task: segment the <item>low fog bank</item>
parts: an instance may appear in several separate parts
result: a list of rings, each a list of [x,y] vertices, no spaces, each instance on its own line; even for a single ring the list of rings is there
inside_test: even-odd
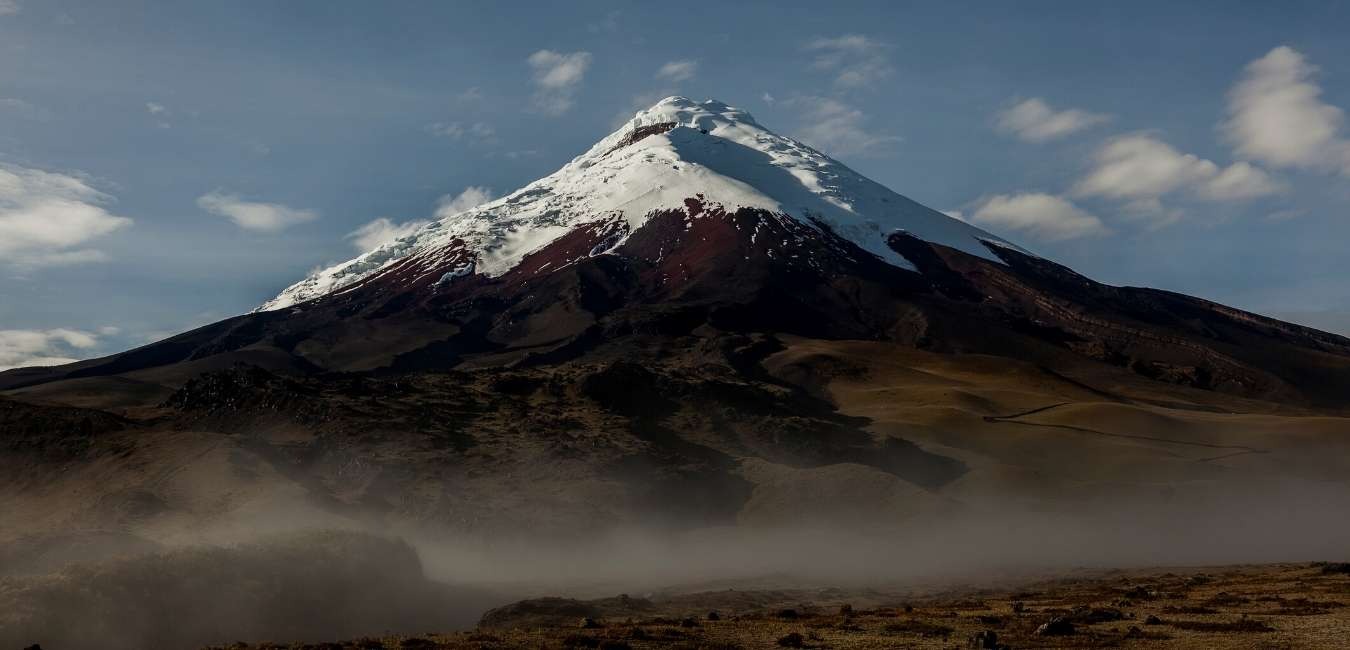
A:
[[[1283,482],[1209,486],[1182,497],[1163,487],[1156,498],[1109,499],[1052,510],[996,499],[898,523],[874,521],[815,523],[806,511],[796,524],[771,528],[733,526],[684,530],[629,527],[589,539],[559,540],[498,539],[469,541],[409,534],[431,575],[473,583],[492,583],[515,592],[586,597],[689,591],[734,586],[860,587],[991,583],[1079,568],[1184,567],[1350,559],[1350,488],[1340,483]]]
[[[49,574],[0,576],[0,647],[20,648],[37,642],[48,648],[188,648],[246,640],[316,641],[392,632],[412,632],[472,625],[483,609],[500,602],[485,592],[427,581],[416,552],[406,542],[349,531],[313,531],[276,535],[251,543],[226,546],[193,546],[74,564]]]
[[[388,528],[344,521],[341,530],[301,530],[319,521],[330,527],[341,520],[300,512],[177,535],[172,543],[67,534],[0,548],[0,598],[0,648],[38,643],[55,648],[189,647],[240,640],[317,641],[398,632],[416,633],[470,627],[485,610],[512,600],[543,595],[589,598],[625,593],[650,596],[729,588],[881,587],[917,590],[1005,585],[1074,568],[1185,566],[1350,559],[1350,493],[1342,484],[1283,482],[1213,485],[1179,495],[1161,486],[1153,497],[1097,501],[1054,510],[994,499],[906,522],[830,520],[824,513],[804,512],[791,526],[676,528],[638,525],[563,539],[531,539],[527,534],[476,536],[437,532],[423,525]],[[77,556],[85,561],[56,569],[52,567]]]

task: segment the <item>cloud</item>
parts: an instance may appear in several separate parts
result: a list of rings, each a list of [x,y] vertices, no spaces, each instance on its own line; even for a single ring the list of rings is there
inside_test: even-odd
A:
[[[1322,88],[1313,80],[1318,69],[1307,62],[1301,53],[1286,46],[1279,46],[1247,66],[1242,77],[1229,93],[1228,118],[1221,128],[1240,156],[1264,162],[1272,166],[1338,170],[1350,177],[1350,142],[1342,133],[1343,110],[1321,101]]]
[[[411,235],[431,223],[431,220],[412,220],[401,223],[397,223],[390,219],[381,217],[365,224],[346,236],[358,251],[364,253],[407,236]],[[450,217],[490,201],[494,198],[494,193],[490,188],[479,186],[469,186],[457,195],[443,195],[437,202],[434,218],[439,219]]]
[[[872,132],[865,127],[866,117],[862,112],[838,100],[822,97],[796,97],[785,103],[801,109],[807,125],[797,131],[797,137],[808,144],[832,155],[872,154],[890,148],[901,141],[901,137]]]
[[[1120,199],[1154,198],[1187,186],[1202,182],[1217,175],[1219,170],[1216,164],[1191,154],[1183,154],[1168,144],[1147,135],[1137,134],[1111,139],[1094,154],[1095,166],[1077,185],[1075,193],[1087,196],[1101,196]]]
[[[0,16],[12,15],[20,12],[21,8],[20,4],[18,0],[0,0]]]
[[[1201,198],[1219,201],[1242,201],[1280,193],[1287,188],[1262,170],[1246,162],[1238,162],[1222,170],[1215,176],[1206,180],[1195,189]]]
[[[440,219],[460,213],[490,201],[494,198],[494,193],[490,188],[479,186],[469,186],[457,195],[447,195],[440,197],[435,214],[435,218]]]
[[[561,53],[546,50],[540,50],[531,55],[527,60],[535,72],[535,81],[540,87],[554,89],[570,87],[581,82],[592,58],[589,52]]]
[[[49,117],[49,113],[42,108],[20,99],[14,98],[0,98],[0,113],[17,116],[21,118],[39,121],[46,121]]]
[[[315,220],[320,216],[313,210],[291,208],[281,204],[246,201],[236,194],[224,193],[218,190],[199,197],[196,202],[200,207],[214,214],[228,218],[240,227],[249,230],[264,232],[277,232],[294,225]]]
[[[479,86],[470,87],[459,93],[454,98],[457,103],[468,104],[478,103],[484,101],[486,97]]]
[[[427,220],[413,220],[398,224],[387,218],[382,217],[367,223],[346,236],[360,253],[364,253],[412,234],[431,222]]]
[[[1093,113],[1077,109],[1054,110],[1040,98],[1032,98],[1017,103],[996,114],[996,126],[999,131],[1013,135],[1025,141],[1038,143],[1064,137],[1110,120],[1112,116]]]
[[[663,79],[673,83],[677,83],[691,79],[696,75],[698,65],[696,61],[688,60],[678,60],[665,63],[657,72],[655,76],[659,79]]]
[[[528,57],[527,61],[533,72],[533,82],[536,87],[534,105],[538,111],[551,115],[560,115],[570,110],[575,103],[574,98],[576,89],[583,80],[592,60],[592,55],[588,52],[561,53],[549,50],[539,50]]]
[[[623,13],[617,11],[611,11],[602,19],[587,26],[588,30],[593,33],[615,33],[619,31],[621,27],[620,19]]]
[[[166,129],[171,128],[171,124],[163,118],[170,116],[170,111],[162,104],[155,102],[146,102],[145,106],[148,113],[153,116],[157,116],[159,120],[156,124],[157,128]]]
[[[79,330],[59,328],[44,330],[0,330],[0,371],[20,367],[58,365],[75,361],[99,343],[97,335]]]
[[[98,261],[106,258],[100,251],[80,248],[88,243],[132,224],[131,219],[110,214],[102,205],[111,202],[111,198],[88,185],[86,181],[74,176],[13,165],[0,165],[0,260],[11,265],[32,267],[62,265]]]
[[[427,130],[436,136],[457,139],[461,138],[464,134],[465,130],[462,124],[458,122],[445,123],[441,122],[438,122],[428,125]]]
[[[473,140],[480,141],[489,140],[495,136],[495,128],[485,122],[476,122],[467,126],[459,122],[451,122],[447,123],[437,122],[427,126],[428,131],[434,135],[455,140],[459,140],[466,137]]]
[[[1292,220],[1303,216],[1308,212],[1304,209],[1286,209],[1276,211],[1266,216],[1266,220],[1275,222]]]
[[[1057,241],[1108,234],[1109,231],[1099,218],[1084,211],[1066,199],[1045,193],[1020,193],[1009,195],[995,195],[981,200],[968,217],[968,221],[993,228],[1020,231],[1046,241]],[[961,212],[949,213],[951,217],[966,220]]]
[[[77,250],[51,252],[27,258],[19,258],[18,265],[29,269],[66,266],[70,266],[108,261],[110,257],[102,251],[94,249],[81,249]]]
[[[772,106],[776,102],[776,98],[768,92],[764,92],[761,97],[761,99],[764,103]]]
[[[857,33],[831,38],[816,38],[807,45],[807,50],[817,53],[812,68],[834,72],[836,85],[847,88],[862,87],[879,81],[889,76],[893,70],[885,55],[890,46]]]
[[[1184,191],[1197,198],[1213,201],[1244,201],[1285,191],[1284,186],[1262,170],[1243,161],[1222,169],[1212,161],[1179,151],[1170,145],[1148,134],[1133,134],[1112,139],[1100,147],[1094,155],[1094,166],[1075,186],[1073,192],[1076,196],[1095,196],[1127,201],[1132,210],[1142,216],[1161,216],[1168,220],[1179,218],[1180,212],[1163,210],[1159,199],[1165,195]]]

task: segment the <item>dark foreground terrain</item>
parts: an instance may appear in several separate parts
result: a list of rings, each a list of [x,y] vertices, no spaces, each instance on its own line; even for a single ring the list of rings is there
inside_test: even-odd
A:
[[[434,648],[457,649],[528,648],[686,648],[690,649],[851,648],[1340,648],[1350,641],[1350,565],[1316,563],[1163,570],[1085,571],[1043,581],[990,589],[963,588],[908,596],[876,590],[724,590],[647,598],[623,596],[589,601],[549,598],[525,601],[489,611],[473,631],[378,638],[318,644],[239,643],[221,648]]]

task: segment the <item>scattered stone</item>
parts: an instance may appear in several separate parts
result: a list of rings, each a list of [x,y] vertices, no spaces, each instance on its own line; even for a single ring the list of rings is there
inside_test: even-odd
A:
[[[805,647],[805,638],[799,633],[793,632],[781,637],[777,641],[777,645],[788,648],[801,648]]]
[[[1026,605],[1021,601],[1014,601],[1011,605],[1011,609],[1013,613],[1022,613],[1026,611]]]
[[[1215,595],[1203,603],[1203,605],[1213,607],[1227,607],[1243,605],[1251,602],[1250,599],[1224,591]]]
[[[885,625],[882,630],[892,633],[915,634],[927,638],[939,637],[946,638],[955,632],[954,628],[943,625],[916,619],[911,619]]]
[[[1075,634],[1075,628],[1074,624],[1064,617],[1054,617],[1036,629],[1035,634],[1039,636],[1063,636]]]
[[[1141,628],[1137,626],[1131,626],[1128,630],[1124,636],[1128,639],[1134,639],[1143,638],[1145,635]]]
[[[1119,621],[1127,618],[1121,610],[1113,608],[1090,608],[1086,606],[1082,606],[1074,609],[1072,615],[1072,620],[1077,623],[1082,624],[1093,624],[1107,622]]]
[[[1261,621],[1248,618],[1244,615],[1241,619],[1229,622],[1199,621],[1174,621],[1169,624],[1173,627],[1184,630],[1214,633],[1235,632],[1256,633],[1272,632],[1276,629]]]
[[[1159,617],[1155,615],[1150,615],[1144,620],[1144,624],[1152,626],[1155,625],[1163,625],[1164,621]]]
[[[799,618],[798,612],[794,609],[782,609],[777,613],[777,617],[786,620],[795,620]]]
[[[709,612],[706,616],[706,620],[711,621],[717,621],[721,620],[720,614],[715,610]]]
[[[691,628],[698,627],[699,625],[698,621],[691,617],[688,617],[681,620],[680,626],[684,628]]]
[[[578,627],[585,629],[595,629],[601,627],[600,623],[594,619],[589,617],[585,617],[580,620]]]
[[[986,630],[978,633],[971,637],[969,644],[970,647],[985,650],[996,650],[999,648],[997,632]]]

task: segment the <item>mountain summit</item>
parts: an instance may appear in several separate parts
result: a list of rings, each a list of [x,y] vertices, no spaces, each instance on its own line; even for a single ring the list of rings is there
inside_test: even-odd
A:
[[[937,353],[976,353],[1018,360],[1059,372],[1118,377],[1298,405],[1341,405],[1350,388],[1350,340],[1169,292],[1102,285],[993,235],[901,196],[797,141],[772,133],[744,111],[720,102],[667,97],[560,169],[502,198],[430,223],[418,231],[345,263],[320,271],[287,289],[255,312],[105,359],[0,374],[0,389],[95,377],[153,374],[155,390],[176,390],[202,372],[242,363],[294,376],[328,372],[399,373],[545,365],[604,358],[664,362],[662,350],[732,337],[763,337],[761,353],[791,336],[828,340],[869,340]]]
[[[474,273],[497,277],[517,266],[525,256],[583,227],[601,228],[608,236],[585,254],[591,256],[613,252],[656,214],[682,212],[690,219],[709,218],[747,209],[797,220],[817,230],[826,229],[892,265],[911,270],[918,268],[886,244],[888,236],[899,231],[993,261],[988,244],[1017,248],[998,237],[919,204],[872,181],[810,147],[764,128],[747,112],[715,100],[699,102],[673,95],[636,114],[632,120],[554,173],[497,200],[440,219],[407,236],[341,264],[316,272],[260,307],[261,311],[294,306],[380,273],[406,258],[417,258],[424,273],[440,273],[443,280]]]
[[[498,200],[439,220],[414,234],[306,279],[258,310],[111,357],[0,373],[0,442],[23,453],[0,477],[0,495],[34,489],[25,477],[52,477],[37,506],[14,519],[81,523],[97,530],[170,530],[237,514],[321,511],[390,528],[409,524],[474,535],[593,535],[622,526],[895,522],[968,507],[1051,509],[1080,498],[1090,510],[1111,496],[1156,495],[1160,488],[1199,498],[1249,488],[1252,475],[1344,475],[1331,450],[1344,449],[1350,379],[1350,340],[1175,293],[1104,285],[896,194],[725,104],[673,97],[658,103],[557,172]]]

